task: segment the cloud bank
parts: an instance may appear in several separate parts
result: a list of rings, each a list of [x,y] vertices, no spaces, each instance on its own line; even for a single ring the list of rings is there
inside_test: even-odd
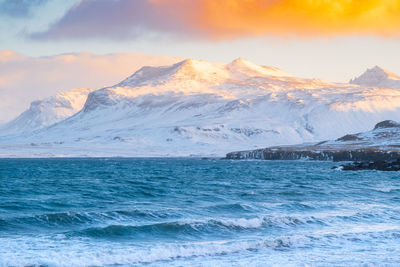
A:
[[[57,22],[44,32],[33,34],[33,38],[44,39],[102,38],[109,39],[131,39],[140,36],[149,31],[158,33],[210,39],[228,39],[246,36],[257,36],[272,35],[286,37],[294,36],[298,37],[358,35],[396,36],[400,34],[400,0],[217,0],[86,0],[81,0]]]

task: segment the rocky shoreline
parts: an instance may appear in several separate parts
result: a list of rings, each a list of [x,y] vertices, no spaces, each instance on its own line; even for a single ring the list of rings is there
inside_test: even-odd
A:
[[[282,149],[271,148],[269,149],[262,149],[250,151],[231,152],[226,155],[226,159],[242,160],[245,159],[273,160],[304,160],[327,161],[341,162],[346,161],[353,161],[353,162],[334,167],[331,169],[335,169],[347,171],[372,170],[387,171],[400,171],[400,152],[392,151],[366,150],[351,150],[329,151],[314,151]]]
[[[340,162],[341,161],[366,162],[375,162],[377,166],[383,166],[383,162],[389,165],[400,160],[400,123],[389,120],[378,122],[371,131],[360,133],[348,134],[335,140],[331,140],[314,143],[284,146],[277,146],[253,150],[232,152],[227,154],[225,158],[238,160],[243,159],[278,160],[305,160],[328,161]],[[369,164],[355,164],[353,168],[364,168]],[[370,165],[372,169],[374,164]]]
[[[265,148],[267,149],[262,149],[247,151],[241,151],[228,153],[226,156],[227,159],[233,159],[237,160],[244,159],[276,160],[305,160],[328,161],[340,162],[341,161],[392,161],[400,158],[400,151],[391,151],[368,149],[346,150],[305,150],[303,149],[297,150],[293,148]]]
[[[344,164],[338,167],[334,167],[331,169],[337,169],[347,171],[371,170],[388,171],[400,171],[400,158],[395,161],[371,161],[357,162],[353,162],[348,164]]]

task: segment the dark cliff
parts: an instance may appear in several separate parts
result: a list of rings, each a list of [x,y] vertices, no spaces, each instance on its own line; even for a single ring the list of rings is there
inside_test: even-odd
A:
[[[250,159],[273,160],[306,160],[329,161],[358,161],[371,160],[376,161],[395,160],[400,158],[400,152],[394,151],[365,150],[341,150],[337,151],[329,150],[323,151],[301,150],[284,149],[284,148],[277,149],[265,148],[267,149],[262,149],[250,151],[241,151],[228,153],[226,156],[227,159]]]
[[[233,152],[227,154],[226,159],[251,159],[274,160],[299,160],[301,159],[329,161],[384,161],[397,160],[400,156],[400,123],[388,120],[376,124],[373,130],[364,133],[348,134],[335,140],[322,142],[313,144],[305,144],[290,146],[280,146],[254,150]]]

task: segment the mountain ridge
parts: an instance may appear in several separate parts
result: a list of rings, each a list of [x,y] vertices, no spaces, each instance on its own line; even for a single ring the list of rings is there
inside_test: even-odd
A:
[[[5,152],[1,155],[82,156],[173,156],[206,155],[221,156],[230,151],[265,147],[269,145],[284,145],[333,139],[350,132],[366,131],[378,122],[390,118],[400,121],[400,90],[386,88],[364,87],[357,85],[325,82],[319,79],[308,79],[282,75],[281,71],[274,68],[264,71],[265,67],[240,59],[228,64],[214,63],[195,60],[186,60],[172,65],[155,67],[144,67],[119,83],[90,92],[82,109],[71,116],[44,128],[10,137],[4,135],[0,139],[0,149]]]
[[[28,109],[19,115],[19,116],[0,127],[0,133],[4,135],[10,135],[34,131],[56,123],[73,115],[82,109],[87,99],[88,94],[94,90],[89,88],[77,88],[69,91],[60,93],[56,95],[40,100],[33,101]]]
[[[378,66],[374,67],[366,70],[364,73],[357,77],[351,80],[350,81],[351,84],[355,84],[363,86],[370,86],[382,88],[399,88],[400,90],[400,76],[397,75]]]

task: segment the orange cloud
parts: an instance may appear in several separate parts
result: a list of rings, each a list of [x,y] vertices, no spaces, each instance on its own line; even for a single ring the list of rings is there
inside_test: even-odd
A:
[[[112,0],[81,0],[45,32],[34,33],[30,36],[35,39],[65,39],[72,38],[81,39],[92,38],[115,39],[133,39],[138,38],[147,33],[152,32],[185,36],[216,39],[227,39],[245,36],[254,36],[273,35],[286,37],[295,36],[307,37],[314,36],[325,36],[358,34],[363,35],[395,36],[400,34],[400,0]]]
[[[178,20],[191,30],[219,39],[229,38],[246,35],[253,36],[272,35],[295,36],[342,35],[357,34],[387,36],[392,36],[400,34],[400,0],[190,0],[148,0],[159,12],[173,20]]]

